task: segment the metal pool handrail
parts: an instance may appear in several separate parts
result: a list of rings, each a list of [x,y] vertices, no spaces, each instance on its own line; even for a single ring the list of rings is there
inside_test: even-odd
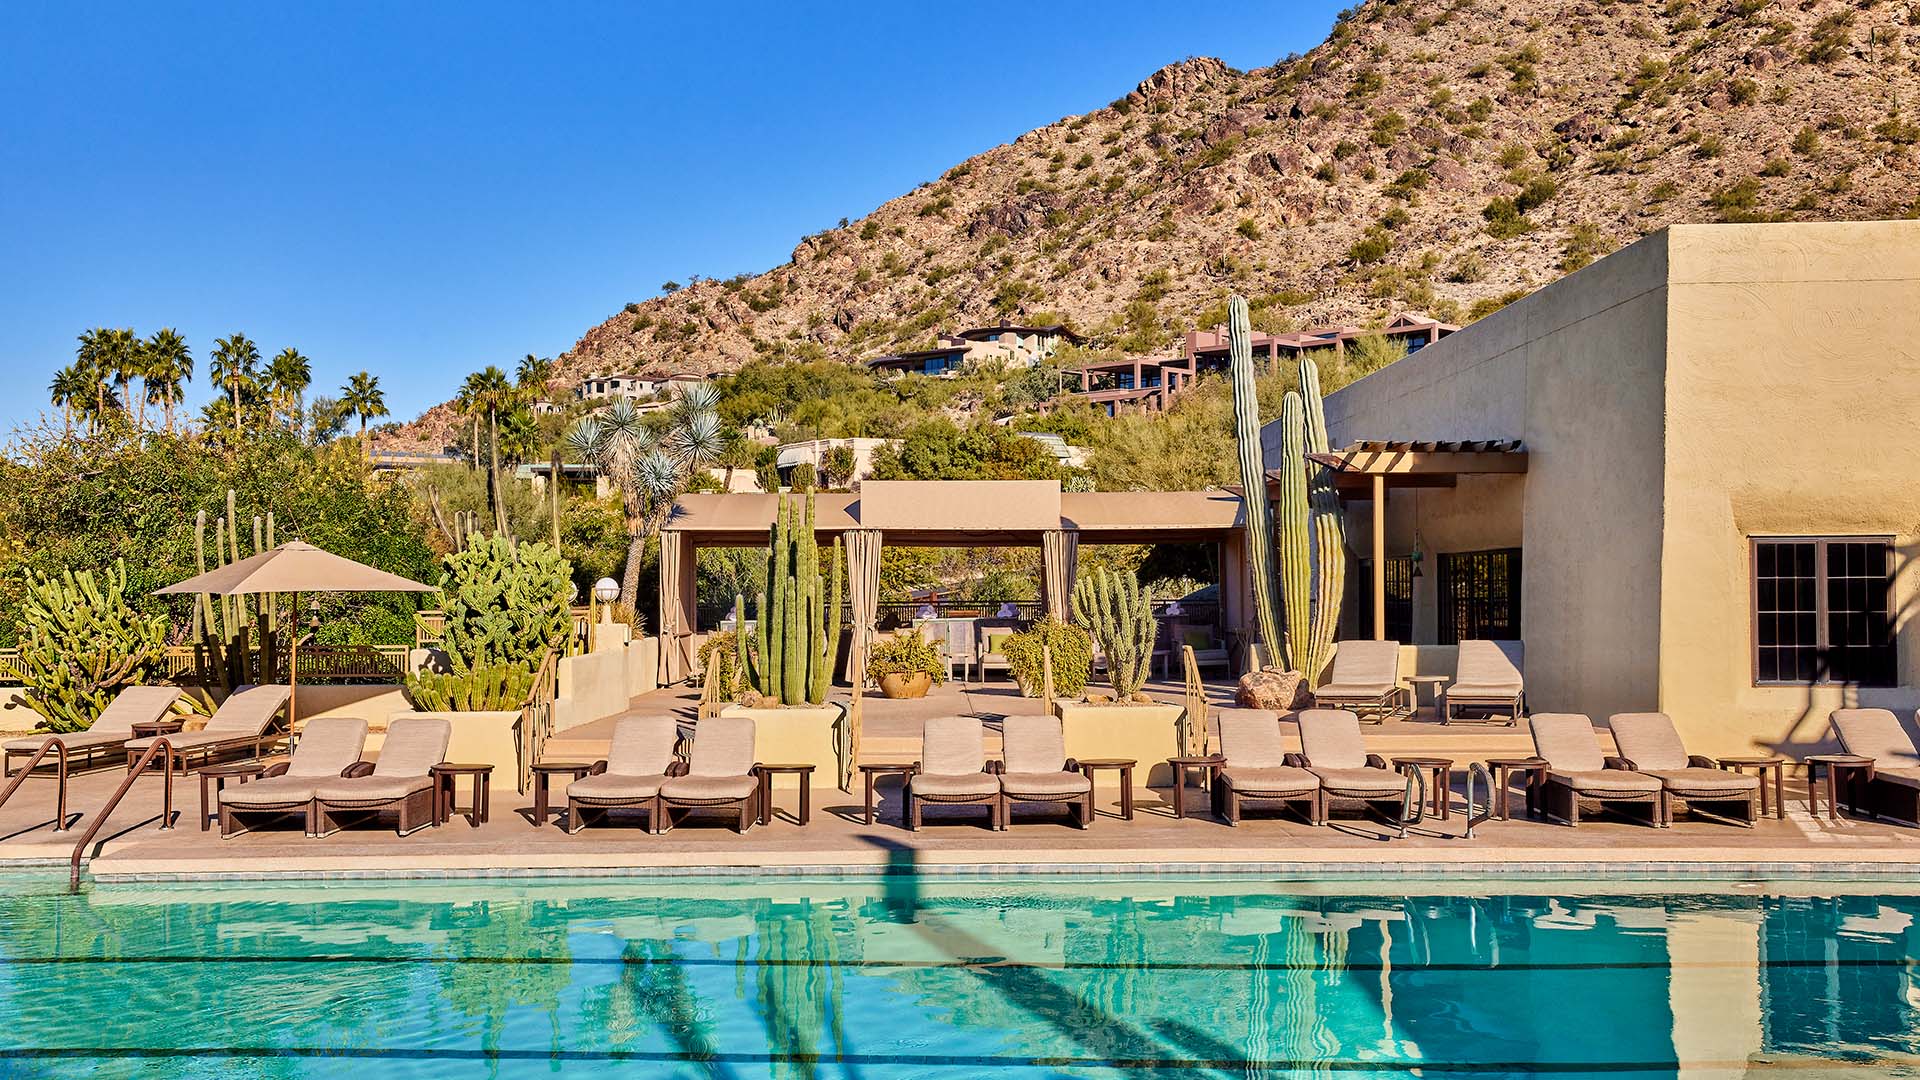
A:
[[[1491,819],[1493,814],[1492,808],[1494,799],[1493,780],[1490,771],[1483,763],[1476,761],[1468,763],[1465,780],[1465,838],[1471,840],[1475,835],[1474,831],[1477,824]],[[1474,778],[1477,774],[1482,778],[1487,797],[1487,802],[1481,813],[1476,816],[1474,808]]]
[[[80,868],[84,853],[119,803],[152,762],[157,753],[163,762],[163,807],[160,830],[169,830],[173,827],[172,798],[174,754],[169,740],[162,736],[152,743],[130,769],[125,779],[105,803],[76,845],[71,853],[69,893],[78,893]]]
[[[1401,811],[1401,818],[1398,824],[1400,838],[1406,838],[1410,826],[1420,824],[1424,819],[1424,807],[1427,800],[1427,790],[1425,772],[1419,768],[1406,769],[1407,783]]]
[[[14,775],[4,791],[0,791],[0,806],[4,804],[24,782],[35,767],[43,761],[49,750],[57,751],[57,814],[53,833],[66,832],[68,768],[67,750],[63,741],[56,736],[49,736],[30,757],[23,768]]]

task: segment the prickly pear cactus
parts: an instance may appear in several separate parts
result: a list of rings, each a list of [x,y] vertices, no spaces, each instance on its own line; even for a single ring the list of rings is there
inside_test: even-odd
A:
[[[168,626],[164,615],[142,616],[127,603],[125,560],[118,560],[97,578],[91,570],[66,570],[58,577],[28,571],[19,635],[26,703],[45,720],[44,729],[58,734],[87,729],[122,688],[157,680]]]
[[[1130,574],[1116,574],[1101,566],[1096,573],[1077,582],[1072,596],[1076,621],[1087,628],[1105,654],[1109,681],[1119,702],[1130,702],[1138,695],[1149,674],[1156,628],[1151,609],[1151,594]]]

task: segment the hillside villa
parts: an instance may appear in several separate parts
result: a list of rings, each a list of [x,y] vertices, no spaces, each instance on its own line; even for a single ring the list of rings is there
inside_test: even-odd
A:
[[[866,362],[870,369],[891,374],[914,373],[937,377],[951,377],[969,363],[977,364],[998,362],[1013,368],[1028,367],[1050,357],[1065,343],[1081,344],[1081,337],[1063,325],[1032,327],[1003,324],[965,329],[953,334],[942,334],[935,348],[875,357]]]

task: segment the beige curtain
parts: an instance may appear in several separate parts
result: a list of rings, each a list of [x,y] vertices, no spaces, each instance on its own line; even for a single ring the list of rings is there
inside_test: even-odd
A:
[[[1043,535],[1043,572],[1047,613],[1065,622],[1072,621],[1071,598],[1077,572],[1078,544],[1078,530],[1048,530]]]
[[[847,670],[849,679],[858,687],[862,683],[867,655],[875,633],[882,543],[880,531],[871,529],[848,530],[843,536],[846,554],[852,630]]]
[[[674,532],[664,532],[660,535],[658,628],[659,634],[658,664],[661,686],[672,685],[684,677],[690,669],[689,658],[685,654],[684,645],[692,639],[692,614],[686,603],[689,582],[683,579],[692,572],[693,563],[686,535]]]

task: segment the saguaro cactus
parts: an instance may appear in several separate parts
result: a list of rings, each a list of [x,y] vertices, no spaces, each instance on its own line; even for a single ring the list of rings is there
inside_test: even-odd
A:
[[[1330,661],[1336,643],[1344,593],[1346,550],[1344,523],[1331,468],[1308,460],[1307,500],[1312,539],[1313,603],[1311,623],[1303,660],[1296,649],[1295,663],[1311,684]],[[1298,360],[1299,381],[1304,408],[1304,454],[1328,454],[1330,447],[1315,361],[1303,349]]]
[[[1236,294],[1229,301],[1229,336],[1235,430],[1242,486],[1247,556],[1254,596],[1256,627],[1271,662],[1285,662],[1286,641],[1281,629],[1279,613],[1281,582],[1273,551],[1273,516],[1267,498],[1258,398],[1251,352],[1251,337],[1247,301]]]
[[[1080,580],[1074,588],[1073,601],[1076,620],[1088,629],[1105,654],[1109,681],[1118,702],[1132,701],[1144,685],[1150,668],[1156,627],[1151,610],[1151,594],[1131,575],[1113,573],[1103,566],[1094,575]]]
[[[1305,408],[1300,394],[1290,391],[1283,398],[1281,421],[1282,441],[1279,465],[1279,493],[1274,513],[1279,535],[1279,567],[1284,599],[1286,631],[1284,662],[1288,668],[1306,673],[1304,658],[1311,628],[1311,537],[1305,451]]]
[[[758,693],[788,705],[819,704],[825,701],[837,660],[842,579],[839,543],[830,550],[830,571],[822,571],[820,547],[814,537],[815,515],[813,494],[807,493],[803,504],[782,494],[770,532],[765,586],[758,596],[755,654],[751,662],[753,684]]]
[[[144,683],[157,674],[167,631],[165,615],[141,616],[125,600],[126,572],[124,560],[118,560],[97,579],[91,570],[65,570],[58,578],[28,569],[20,615],[20,648],[26,704],[45,721],[45,728],[57,734],[87,729],[122,687]]]

